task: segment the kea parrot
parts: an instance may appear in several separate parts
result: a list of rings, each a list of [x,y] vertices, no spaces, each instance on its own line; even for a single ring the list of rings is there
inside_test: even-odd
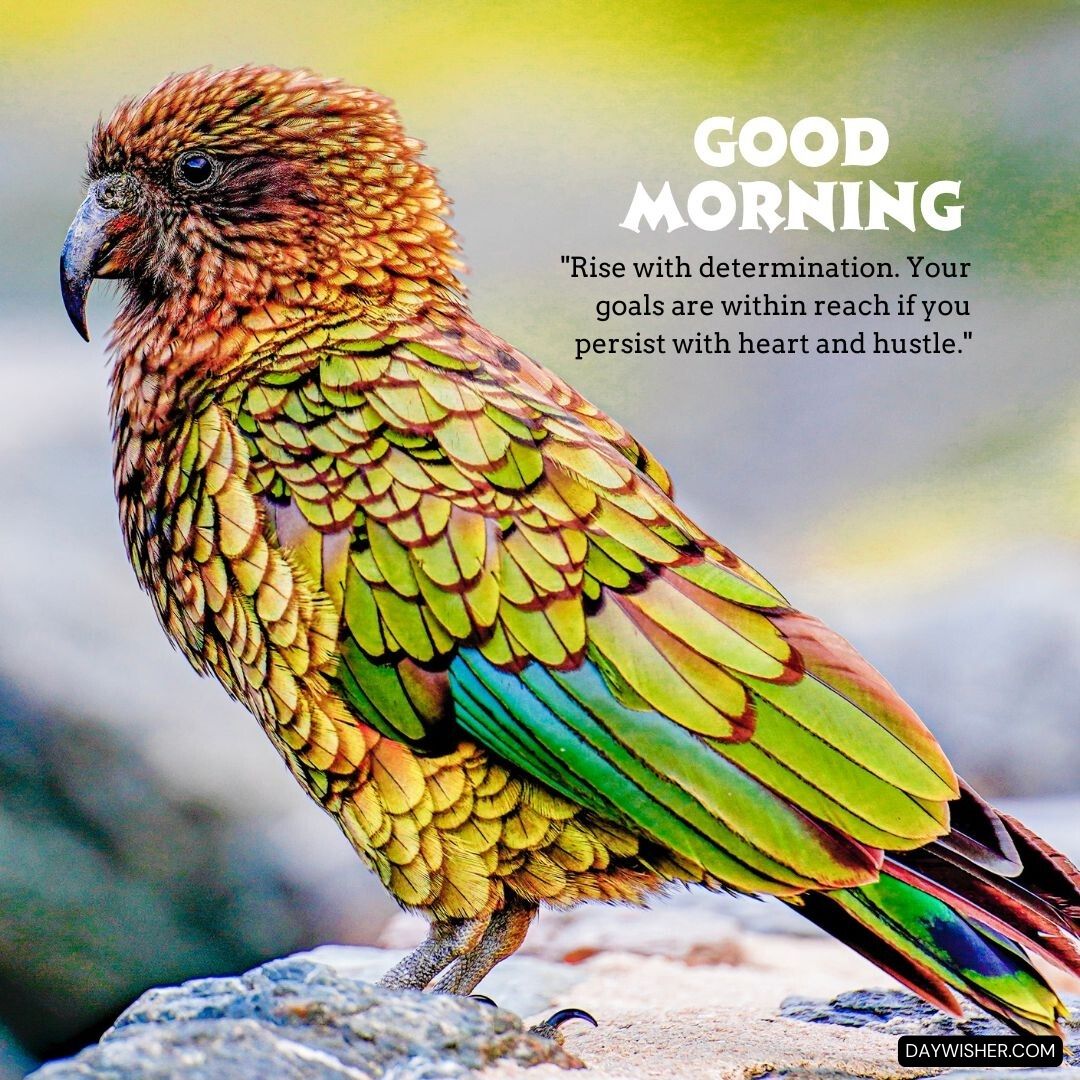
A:
[[[773,585],[679,510],[666,469],[624,429],[559,378],[474,321],[466,301],[447,198],[386,97],[308,72],[251,66],[174,75],[97,126],[89,148],[88,192],[68,232],[61,259],[62,296],[73,325],[86,338],[85,301],[94,278],[118,279],[121,304],[111,332],[111,405],[116,497],[129,559],[166,632],[198,672],[212,675],[256,717],[301,786],[330,814],[400,906],[429,920],[429,937],[382,978],[385,986],[465,994],[521,944],[537,911],[592,901],[641,903],[675,883],[779,899],[943,1010],[959,1014],[958,993],[1022,1032],[1053,1033],[1066,1010],[1029,955],[1080,973],[1080,874],[1063,855],[960,781],[934,737],[885,679],[838,634],[790,605]]]

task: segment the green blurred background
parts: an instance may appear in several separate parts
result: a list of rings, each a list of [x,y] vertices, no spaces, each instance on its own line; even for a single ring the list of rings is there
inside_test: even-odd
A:
[[[1080,648],[1080,391],[1076,352],[1076,5],[1043,3],[453,3],[59,3],[0,7],[0,716],[0,1022],[8,1032],[0,1075],[81,1044],[148,984],[231,969],[324,940],[374,941],[390,909],[328,820],[304,799],[253,722],[169,650],[123,559],[111,496],[103,341],[113,304],[106,285],[94,289],[90,348],[68,326],[55,282],[59,245],[80,198],[87,136],[96,117],[178,69],[255,62],[316,68],[391,95],[454,199],[476,315],[618,416],[669,465],[690,512],[804,605],[848,634],[924,713],[964,773],[1078,855]],[[629,259],[678,253],[690,258],[893,258],[911,254],[974,261],[973,279],[924,292],[971,299],[973,341],[959,357],[600,357],[574,362],[572,338],[595,333],[736,331],[736,323],[593,323],[589,308],[600,296],[636,297],[639,284],[570,282],[558,260],[563,252]],[[961,179],[965,225],[952,234],[703,233],[633,234],[618,228],[638,179],[684,192],[712,173],[692,155],[697,122],[709,115],[878,116],[890,128],[892,151],[870,175],[881,181]],[[876,324],[760,319],[755,334],[841,333]],[[751,283],[686,281],[649,290],[655,296],[741,296]],[[784,290],[793,295],[863,296],[873,286],[839,283]],[[766,179],[840,179],[780,164]]]

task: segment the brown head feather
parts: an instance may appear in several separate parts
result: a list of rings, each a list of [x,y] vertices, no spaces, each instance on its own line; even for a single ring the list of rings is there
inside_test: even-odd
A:
[[[423,144],[406,136],[391,103],[379,94],[307,72],[249,66],[222,72],[201,70],[171,77],[141,99],[125,102],[95,133],[89,156],[89,180],[112,183],[124,205],[105,273],[126,279],[129,303],[117,329],[122,340],[147,329],[146,320],[167,321],[175,331],[186,325],[223,331],[255,307],[286,301],[297,282],[319,283],[315,293],[336,309],[413,308],[428,294],[459,294],[455,237],[446,219],[449,205],[430,168],[418,158]],[[214,180],[203,187],[186,184],[180,170],[185,159],[196,153],[211,159]]]

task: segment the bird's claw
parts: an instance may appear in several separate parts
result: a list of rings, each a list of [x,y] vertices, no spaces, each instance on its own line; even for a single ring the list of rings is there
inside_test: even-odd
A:
[[[561,1042],[560,1027],[573,1020],[582,1020],[595,1027],[599,1026],[597,1020],[587,1011],[575,1008],[565,1008],[555,1012],[546,1020],[532,1027],[529,1031],[542,1037]]]
[[[556,1011],[546,1020],[530,1028],[529,1032],[557,1042],[562,1042],[562,1037],[559,1032],[561,1026],[573,1020],[585,1021],[595,1027],[599,1026],[597,1020],[587,1011],[575,1008],[565,1008]],[[476,1001],[493,1008],[498,1008],[497,1003],[487,995],[479,994],[470,994],[468,999]]]

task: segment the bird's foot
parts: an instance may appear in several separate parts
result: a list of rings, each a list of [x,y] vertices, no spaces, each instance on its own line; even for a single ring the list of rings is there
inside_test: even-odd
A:
[[[563,1039],[560,1029],[564,1024],[576,1020],[580,1020],[590,1024],[594,1027],[598,1026],[596,1019],[587,1011],[575,1008],[564,1008],[556,1011],[546,1020],[527,1029],[532,1033],[557,1042],[561,1044]],[[478,994],[471,994],[470,998],[494,1008],[499,1006],[487,995]]]

